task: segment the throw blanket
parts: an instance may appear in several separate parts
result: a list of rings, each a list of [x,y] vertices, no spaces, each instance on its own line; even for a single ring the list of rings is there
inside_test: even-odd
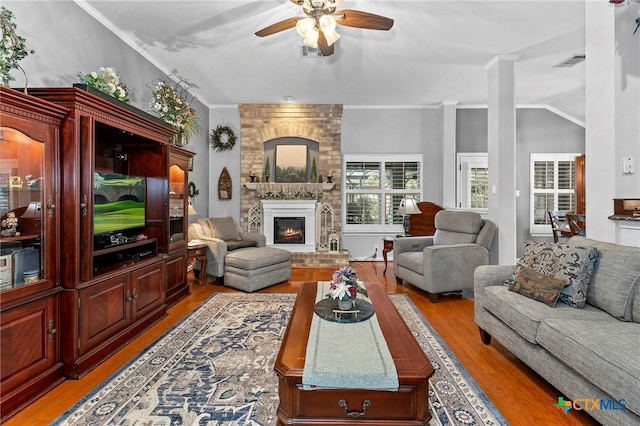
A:
[[[303,374],[303,387],[308,390],[333,388],[362,389],[397,391],[399,386],[396,368],[383,335],[376,314],[368,320],[354,323],[340,323],[327,321],[314,314],[311,324]],[[316,302],[325,298],[329,290],[329,282],[318,282]],[[359,294],[359,298],[368,299]]]

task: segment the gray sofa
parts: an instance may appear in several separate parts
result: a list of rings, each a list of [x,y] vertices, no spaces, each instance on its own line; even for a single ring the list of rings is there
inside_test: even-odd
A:
[[[508,289],[503,283],[514,275],[515,266],[493,265],[476,268],[474,280],[475,320],[484,343],[489,345],[492,336],[556,388],[565,399],[581,405],[580,399],[600,400],[597,411],[591,404],[585,411],[604,425],[640,425],[640,249],[592,240],[581,236],[573,236],[567,244],[579,247],[595,247],[600,253],[587,292],[587,301],[584,309],[576,309],[559,302],[553,308]]]

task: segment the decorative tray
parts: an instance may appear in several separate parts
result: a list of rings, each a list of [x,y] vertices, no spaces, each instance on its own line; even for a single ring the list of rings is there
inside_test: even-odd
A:
[[[323,319],[334,322],[343,323],[352,323],[364,321],[372,317],[375,312],[373,305],[369,302],[362,299],[355,299],[353,308],[350,310],[342,310],[338,308],[338,302],[336,299],[326,298],[316,303],[314,307],[314,312]]]

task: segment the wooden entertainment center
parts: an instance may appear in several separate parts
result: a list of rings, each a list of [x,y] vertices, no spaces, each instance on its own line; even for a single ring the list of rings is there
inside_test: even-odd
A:
[[[8,215],[17,217],[17,235],[10,236],[5,228],[0,239],[0,269],[5,264],[4,275],[0,275],[0,313],[2,346],[0,380],[2,421],[62,380],[79,378],[165,315],[167,307],[190,293],[186,277],[187,253],[187,197],[188,165],[193,153],[169,144],[175,129],[156,117],[88,88],[29,88],[29,96],[15,90],[1,88],[2,156],[0,160],[0,215],[4,221]],[[141,181],[144,201],[132,196],[111,200],[96,191],[103,177],[122,177],[122,186]],[[110,216],[97,218],[95,205],[118,210]],[[129,216],[120,224],[110,222],[116,215]],[[30,270],[16,270],[30,258]],[[109,220],[109,233],[98,226]]]

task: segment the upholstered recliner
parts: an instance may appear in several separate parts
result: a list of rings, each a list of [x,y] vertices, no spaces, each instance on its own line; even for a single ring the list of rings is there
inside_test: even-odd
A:
[[[397,238],[394,242],[394,270],[397,282],[401,285],[404,280],[428,292],[430,300],[435,303],[440,293],[470,290],[474,288],[474,271],[477,266],[489,264],[489,253],[494,237],[496,226],[492,221],[482,219],[480,214],[474,212],[441,210],[435,216],[436,230],[434,236]]]
[[[218,279],[224,276],[225,268],[225,257],[229,251],[238,250],[254,247],[265,247],[266,243],[266,237],[262,234],[243,231],[233,217],[227,216],[219,218],[203,218],[189,224],[188,231],[188,236],[189,240],[199,240],[208,245],[206,253],[207,259],[207,264],[205,273]],[[199,271],[199,262],[195,262],[194,269]]]

